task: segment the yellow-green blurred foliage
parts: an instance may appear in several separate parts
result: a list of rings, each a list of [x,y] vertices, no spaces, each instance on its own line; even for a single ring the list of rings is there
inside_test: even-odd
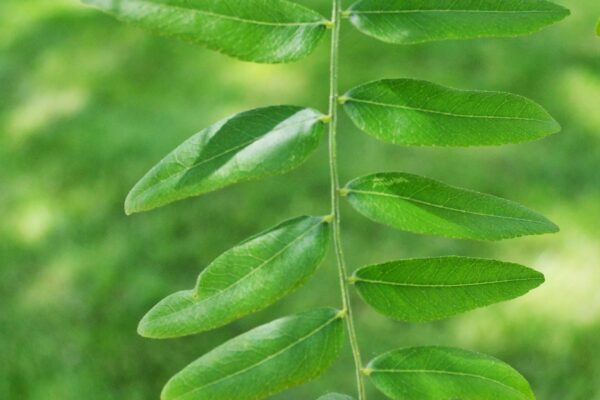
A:
[[[171,292],[192,287],[199,272],[215,257],[239,241],[288,218],[305,213],[324,214],[328,208],[328,178],[325,146],[305,165],[289,175],[241,185],[141,215],[125,218],[121,205],[129,188],[158,160],[188,136],[228,114],[259,106],[286,103],[326,108],[328,51],[325,40],[316,54],[296,64],[271,66],[243,63],[200,48],[158,37],[120,23],[95,11],[68,0],[0,0],[0,398],[20,400],[119,399],[156,399],[164,382],[178,370],[219,343],[271,319],[318,305],[339,305],[339,295],[331,256],[309,284],[269,309],[213,332],[173,341],[151,341],[136,336],[136,322],[156,302]],[[546,273],[548,283],[523,298],[434,324],[408,325],[387,320],[356,300],[360,341],[366,358],[393,348],[417,344],[445,344],[486,352],[510,362],[530,379],[541,400],[600,400],[600,39],[594,36],[594,24],[600,12],[599,0],[565,0],[573,15],[565,21],[531,37],[441,43],[404,47],[382,44],[361,35],[348,25],[343,27],[341,85],[344,90],[359,83],[385,77],[417,77],[460,88],[510,91],[530,97],[544,105],[563,125],[563,132],[546,140],[522,145],[477,149],[411,149],[383,144],[357,131],[344,118],[339,135],[342,180],[377,171],[396,170],[412,172],[520,201],[546,214],[562,226],[561,234],[494,243],[449,240],[402,233],[368,222],[347,207],[343,208],[345,243],[351,268],[397,258],[454,254],[497,258],[529,265]],[[352,362],[347,350],[333,368],[317,381],[274,398],[282,400],[312,399],[326,390],[353,391]],[[303,1],[328,14],[327,0]]]

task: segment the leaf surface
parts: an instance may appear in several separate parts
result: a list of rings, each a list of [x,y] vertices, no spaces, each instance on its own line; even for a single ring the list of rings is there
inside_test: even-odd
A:
[[[560,125],[538,104],[521,96],[498,92],[472,91],[454,89],[425,81],[409,79],[389,79],[372,82],[352,89],[341,98],[344,103],[344,108],[356,126],[365,132],[381,140],[399,145],[422,146],[470,146],[497,145],[535,140],[560,131]]]
[[[375,386],[388,397],[395,400],[434,400],[449,399],[472,400],[536,400],[528,383],[520,374],[504,362],[486,355],[447,347],[418,347],[397,350],[386,353],[373,360],[368,366],[366,370]]]
[[[281,224],[248,240],[229,250],[215,260],[201,273],[195,289],[178,292],[166,298],[149,311],[139,324],[138,331],[142,336],[154,338],[167,338],[188,335],[220,327],[243,316],[262,309],[275,302],[305,282],[311,277],[326,255],[330,239],[330,225],[327,218],[317,217],[300,217]]]
[[[341,394],[335,393],[330,393],[320,397],[319,398],[318,400],[353,400],[353,398],[349,396]]]
[[[454,39],[468,39],[488,37],[507,37],[524,35],[536,32],[547,26],[559,21],[569,15],[569,11],[563,7],[547,1],[539,0],[458,0],[450,1],[428,0],[361,0],[354,4],[347,13],[353,25],[360,31],[385,42],[400,44],[409,44]]]
[[[171,36],[204,46],[242,60],[263,63],[291,62],[305,57],[313,51],[326,30],[326,19],[316,12],[286,0],[82,0],[87,4],[94,6],[122,20],[163,35]]]
[[[544,277],[541,273],[520,265],[492,260],[460,257],[444,257],[440,258],[400,260],[361,268],[355,272],[352,280],[362,298],[370,305],[382,314],[398,320],[415,322],[432,321],[521,296],[544,282]]]
[[[456,238],[482,240],[499,240],[528,235],[558,232],[558,227],[543,216],[516,203],[493,196],[455,187],[427,178],[405,173],[395,173],[380,173],[359,178],[352,181],[342,191],[355,209],[370,219],[405,231]]]
[[[191,364],[171,379],[163,389],[162,400],[247,400],[260,399],[313,379],[329,368],[339,353],[344,341],[343,313],[333,309],[320,309],[283,318],[254,329],[214,349]]]
[[[287,172],[303,163],[317,147],[324,133],[323,115],[315,110],[292,106],[274,106],[243,112],[221,121],[193,136],[178,147],[145,175],[130,192],[125,203],[126,214],[147,211],[189,197],[217,190],[232,184]]]

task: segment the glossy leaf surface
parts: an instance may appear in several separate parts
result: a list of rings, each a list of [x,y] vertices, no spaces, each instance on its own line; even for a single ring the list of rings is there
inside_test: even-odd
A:
[[[535,398],[527,381],[516,371],[504,362],[486,355],[447,347],[418,347],[393,351],[379,356],[368,365],[367,370],[372,381],[378,389],[391,399],[398,400],[439,400],[443,399],[478,400],[534,400]]]
[[[417,322],[437,320],[474,309],[521,296],[544,282],[544,277],[541,273],[520,265],[492,260],[458,257],[444,257],[439,258],[402,260],[364,267],[356,271],[352,279],[359,293],[364,300],[382,314],[398,320]]]
[[[306,281],[315,271],[327,253],[330,239],[330,225],[323,217],[300,217],[281,224],[248,240],[229,250],[219,257],[203,271],[194,290],[181,291],[166,298],[154,307],[140,322],[138,332],[143,336],[155,338],[166,338],[188,335],[217,328],[243,316],[264,308],[278,300]]]
[[[349,396],[341,394],[335,393],[331,393],[326,395],[325,395],[318,398],[318,400],[353,400],[353,398]]]
[[[193,136],[178,147],[145,175],[130,192],[125,203],[125,209],[128,214],[145,211],[168,204],[175,201],[216,190],[232,184],[287,172],[303,163],[319,144],[324,132],[324,124],[320,119],[323,115],[312,109],[290,106],[274,106],[243,112],[221,121]]]
[[[336,358],[344,342],[344,334],[343,313],[333,309],[320,309],[280,319],[247,332],[214,349],[191,364],[171,379],[163,390],[162,400],[239,400],[262,399],[293,386],[301,384],[318,376],[328,368]]]
[[[427,178],[405,173],[379,173],[352,180],[343,192],[355,209],[367,217],[377,222],[410,232],[443,236],[454,238],[485,240],[498,240],[522,236],[556,232],[558,227],[541,215],[518,204],[501,198],[455,187]]]
[[[474,38],[515,36],[533,33],[566,17],[570,12],[565,8],[550,2],[541,0],[457,0],[451,1],[429,0],[360,0],[349,9],[350,20],[354,26],[362,32],[385,42],[400,44],[409,44],[452,39],[470,39]]]
[[[171,36],[205,46],[241,60],[268,63],[292,62],[305,57],[313,51],[326,30],[326,19],[316,12],[286,0],[82,0],[87,4],[95,6],[119,19],[163,35]]]
[[[356,126],[365,132],[383,141],[401,145],[426,146],[468,146],[497,145],[530,141],[558,132],[560,128],[559,124],[538,104],[526,98],[509,93],[459,90],[420,80],[406,79],[388,79],[372,82],[352,89],[342,97],[346,111]]]

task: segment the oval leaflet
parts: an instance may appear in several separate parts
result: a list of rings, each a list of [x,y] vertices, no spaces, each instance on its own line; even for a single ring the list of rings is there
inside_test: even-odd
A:
[[[562,6],[543,0],[489,0],[485,1],[457,0],[444,2],[437,0],[359,0],[346,13],[352,23],[359,31],[385,42],[405,45],[443,40],[470,39],[488,37],[503,37],[530,34],[561,20],[569,15],[569,11]]]
[[[429,400],[450,399],[473,400],[536,400],[528,383],[520,374],[504,362],[490,356],[448,347],[417,347],[391,351],[372,360],[364,371],[379,390],[391,399],[398,400]]]
[[[369,219],[405,231],[456,238],[480,240],[499,240],[522,236],[556,232],[559,228],[543,216],[516,203],[490,195],[455,187],[427,178],[405,173],[380,173],[354,179],[342,191],[354,208]]]
[[[195,289],[178,292],[164,299],[149,311],[139,324],[138,331],[142,336],[154,338],[168,338],[188,335],[217,328],[248,314],[258,311],[272,304],[305,282],[311,277],[326,255],[330,239],[330,226],[327,217],[300,217],[281,224],[249,239],[229,250],[212,262],[200,275]]]
[[[560,131],[560,126],[539,104],[520,96],[508,93],[496,92],[459,90],[420,80],[406,79],[386,79],[365,84],[352,89],[341,97],[345,110],[356,126],[365,132],[383,141],[399,145],[418,146],[475,146],[508,144],[535,140]]]
[[[237,337],[214,349],[191,364],[172,378],[163,389],[161,400],[234,400],[261,399],[293,386],[301,384],[315,378],[329,368],[338,355],[344,343],[344,326],[343,319],[346,312],[325,308],[294,315],[280,319],[254,329]]]
[[[370,305],[382,314],[398,320],[415,322],[432,321],[521,296],[543,283],[545,278],[541,273],[517,264],[483,259],[460,257],[442,257],[436,258],[402,260],[364,267],[357,270],[351,279],[362,298]]]
[[[178,147],[153,168],[136,184],[127,197],[124,208],[128,214],[150,210],[189,197],[217,190],[236,183],[288,172],[303,163],[313,152],[320,142],[324,132],[323,115],[315,110],[293,106],[272,106],[239,113],[197,133]]]
[[[263,63],[276,63],[296,61],[310,54],[315,48],[326,30],[326,19],[316,12],[287,0],[203,0],[199,1],[171,0],[83,0],[84,3],[95,6],[119,19],[163,35],[171,36],[204,46],[242,60]]]

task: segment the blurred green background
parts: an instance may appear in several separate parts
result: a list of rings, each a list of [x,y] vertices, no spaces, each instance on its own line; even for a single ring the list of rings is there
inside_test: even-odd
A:
[[[303,214],[328,213],[328,180],[325,142],[305,166],[288,175],[240,185],[134,217],[125,217],[121,206],[129,188],[159,159],[191,134],[232,113],[259,106],[284,103],[326,108],[328,56],[326,39],[314,55],[296,64],[271,66],[243,63],[207,50],[145,33],[70,0],[1,0],[0,9],[0,398],[21,400],[74,399],[155,399],[169,377],[216,345],[255,326],[284,315],[321,305],[340,305],[332,254],[308,285],[268,309],[213,332],[171,341],[151,341],[136,336],[136,323],[151,306],[171,292],[192,287],[199,272],[214,258],[236,243],[283,220]],[[409,47],[386,45],[362,36],[346,23],[342,36],[341,89],[383,77],[417,77],[460,88],[509,91],[530,97],[544,105],[563,125],[563,132],[543,141],[523,145],[476,149],[411,149],[383,144],[355,130],[344,117],[339,135],[342,180],[377,171],[408,171],[517,200],[549,216],[563,228],[561,234],[494,243],[479,243],[406,234],[367,222],[344,204],[343,210],[345,245],[351,267],[398,258],[453,254],[498,258],[535,267],[546,274],[548,283],[525,297],[438,323],[413,325],[391,322],[355,300],[361,346],[366,359],[389,349],[418,344],[445,344],[485,352],[510,362],[528,377],[541,400],[600,400],[600,58],[600,38],[594,37],[594,26],[600,11],[599,0],[565,0],[573,15],[565,21],[531,37],[428,44]],[[354,392],[351,358],[348,350],[324,377],[273,398],[296,400],[312,399],[327,390]],[[309,0],[304,2],[329,16],[329,1]]]

